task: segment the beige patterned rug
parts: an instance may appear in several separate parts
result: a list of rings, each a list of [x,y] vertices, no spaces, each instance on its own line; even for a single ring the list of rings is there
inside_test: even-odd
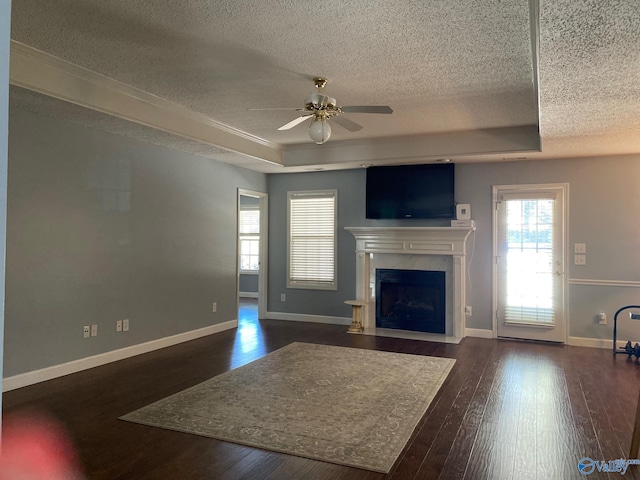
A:
[[[386,473],[390,470],[432,400],[456,361],[451,359],[313,344],[293,343],[251,363],[224,373],[200,384],[121,417],[128,421],[195,434],[304,457]]]

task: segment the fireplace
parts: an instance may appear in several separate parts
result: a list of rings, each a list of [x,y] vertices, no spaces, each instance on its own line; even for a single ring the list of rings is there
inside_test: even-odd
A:
[[[356,238],[356,299],[364,303],[362,319],[365,334],[377,335],[395,331],[399,335],[426,335],[435,338],[444,338],[448,341],[457,342],[465,335],[465,313],[466,239],[475,228],[451,227],[373,227],[346,227]],[[376,290],[376,272],[380,269],[390,269],[444,272],[445,280],[445,334],[436,334],[377,327],[376,313],[379,294]]]
[[[446,326],[445,271],[406,270],[396,269],[376,269],[376,327],[432,333],[444,334]]]

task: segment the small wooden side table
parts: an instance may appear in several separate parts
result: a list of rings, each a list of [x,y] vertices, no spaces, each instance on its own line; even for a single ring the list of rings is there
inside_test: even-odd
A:
[[[354,300],[349,300],[344,302],[344,303],[352,306],[352,323],[347,332],[348,333],[362,333],[364,329],[362,322],[362,307],[368,304],[364,301]]]

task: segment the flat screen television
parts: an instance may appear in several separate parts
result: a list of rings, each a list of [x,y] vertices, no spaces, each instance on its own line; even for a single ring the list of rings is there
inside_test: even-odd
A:
[[[395,166],[369,167],[366,174],[366,218],[373,219],[398,219],[402,218],[421,219],[455,219],[454,180],[455,165],[451,162],[443,164],[434,164]]]

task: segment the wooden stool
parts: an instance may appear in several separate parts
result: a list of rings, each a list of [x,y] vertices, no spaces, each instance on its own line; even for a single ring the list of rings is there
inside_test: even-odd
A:
[[[368,303],[364,301],[354,300],[349,300],[344,302],[344,303],[352,306],[352,323],[348,330],[348,333],[362,333],[364,329],[362,324],[361,317],[362,307]]]

